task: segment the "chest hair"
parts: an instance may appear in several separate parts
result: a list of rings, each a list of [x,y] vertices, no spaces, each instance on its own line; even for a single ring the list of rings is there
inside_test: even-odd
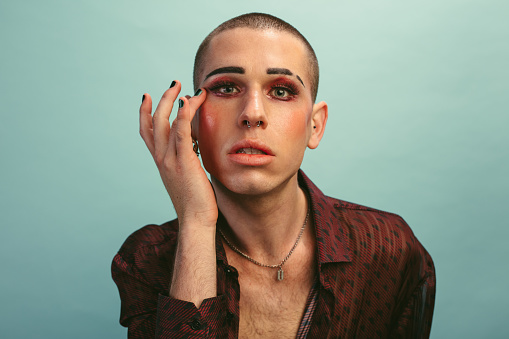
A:
[[[284,266],[285,274],[283,281],[276,281],[277,269],[259,267],[248,262],[238,262],[240,292],[240,311],[239,338],[295,338],[306,307],[306,302],[315,277],[315,266],[311,257],[304,260],[295,261]]]

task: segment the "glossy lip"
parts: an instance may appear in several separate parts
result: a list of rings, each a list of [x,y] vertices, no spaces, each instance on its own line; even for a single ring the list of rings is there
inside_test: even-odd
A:
[[[251,166],[262,166],[268,164],[274,160],[275,156],[271,149],[261,141],[253,139],[246,139],[235,143],[228,153],[228,158],[232,161],[240,165]],[[239,149],[244,148],[252,148],[260,150],[267,154],[254,154],[236,153]]]
[[[251,148],[260,150],[265,153],[267,153],[262,156],[274,156],[274,154],[270,148],[262,142],[256,139],[244,139],[234,144],[228,153],[229,154],[237,154],[236,152],[241,149],[244,148]],[[251,154],[246,154],[249,155]]]

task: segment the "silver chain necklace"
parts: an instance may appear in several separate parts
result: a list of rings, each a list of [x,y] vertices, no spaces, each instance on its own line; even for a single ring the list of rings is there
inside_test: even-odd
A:
[[[309,211],[308,209],[305,220],[298,236],[292,248],[283,260],[279,264],[273,265],[269,265],[261,263],[257,261],[241,251],[234,245],[229,241],[220,229],[218,229],[221,235],[231,249],[248,260],[257,265],[262,267],[273,268],[278,268],[277,277],[278,282],[284,280],[284,272],[282,267],[289,258],[297,246],[302,236],[309,217]]]

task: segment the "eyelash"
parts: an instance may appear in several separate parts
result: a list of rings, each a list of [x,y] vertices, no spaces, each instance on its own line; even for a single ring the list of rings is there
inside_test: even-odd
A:
[[[299,94],[299,90],[293,83],[284,81],[283,82],[279,82],[272,84],[270,88],[269,93],[273,92],[274,90],[281,89],[287,92],[288,96],[284,97],[278,97],[270,95],[278,100],[287,101],[292,100],[295,96]],[[226,96],[224,97],[231,96],[238,93],[224,93],[220,92],[221,88],[230,87],[240,91],[236,84],[230,81],[220,80],[210,85],[209,90],[219,96]]]
[[[219,92],[220,89],[225,87],[229,87],[236,88],[236,85],[233,83],[229,81],[219,80],[221,81],[214,82],[209,88],[210,91],[218,95],[223,96],[228,96],[232,94],[228,94]]]
[[[283,98],[281,97],[276,97],[280,100],[288,101],[293,99],[295,96],[299,94],[299,90],[298,89],[293,83],[289,82],[280,82],[272,85],[270,91],[274,91],[276,89],[282,89],[288,93],[288,96]]]

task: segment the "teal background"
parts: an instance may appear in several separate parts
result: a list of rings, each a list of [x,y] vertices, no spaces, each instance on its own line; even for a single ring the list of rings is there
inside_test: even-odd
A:
[[[317,150],[308,151],[302,168],[326,194],[402,214],[435,260],[438,290],[431,338],[509,338],[507,322],[509,300],[508,229],[508,156],[509,2],[492,0],[364,1],[198,1],[1,1],[0,6],[0,163],[0,338],[124,338],[127,332],[118,323],[120,302],[117,290],[110,276],[110,261],[127,236],[146,223],[161,223],[176,216],[151,158],[138,133],[138,108],[144,91],[158,99],[174,78],[184,81],[184,93],[192,94],[191,75],[194,54],[203,37],[221,22],[236,15],[253,11],[269,12],[295,25],[313,45],[320,61],[321,77],[318,99],[329,103],[330,116],[324,140]]]

